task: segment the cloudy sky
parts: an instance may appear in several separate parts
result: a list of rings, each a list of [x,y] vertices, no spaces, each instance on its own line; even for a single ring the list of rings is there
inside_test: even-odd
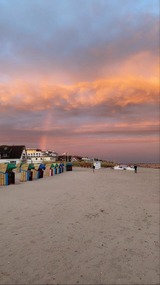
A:
[[[0,0],[0,144],[24,144],[28,147],[34,147],[55,150],[60,154],[64,152],[85,156],[94,157],[121,162],[158,162],[159,158],[159,111],[158,107],[159,91],[159,0],[21,0]]]

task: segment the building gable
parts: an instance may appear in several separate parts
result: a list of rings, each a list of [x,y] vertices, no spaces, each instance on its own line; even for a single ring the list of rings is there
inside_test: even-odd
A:
[[[16,146],[15,145],[11,146],[5,145],[1,145],[0,148],[0,159],[20,159],[24,150],[25,150],[25,146],[24,145],[20,145]]]

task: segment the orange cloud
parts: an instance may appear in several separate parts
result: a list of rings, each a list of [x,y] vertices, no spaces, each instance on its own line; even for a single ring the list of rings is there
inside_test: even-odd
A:
[[[85,141],[88,136],[94,138],[95,143],[99,141],[98,136],[103,136],[103,143],[120,143],[124,142],[128,143],[132,142],[157,141],[158,121],[157,110],[159,99],[159,83],[156,77],[145,78],[136,76],[116,76],[115,78],[101,79],[91,82],[80,82],[76,84],[68,86],[62,86],[54,85],[49,81],[45,80],[38,83],[30,83],[19,80],[11,82],[7,84],[1,84],[0,88],[1,104],[4,114],[11,114],[14,118],[14,112],[17,120],[12,129],[16,131],[22,129],[31,133],[37,133],[40,148],[46,148],[49,140],[53,145],[55,141],[68,140],[64,137],[71,136],[77,142],[76,137],[85,136]],[[22,124],[18,119],[28,114],[29,114]],[[18,112],[21,113],[19,117]]]
[[[154,78],[149,79],[129,77],[120,77],[113,79],[103,79],[92,82],[85,82],[79,83],[68,87],[55,86],[48,83],[48,84],[41,82],[37,85],[24,82],[12,82],[8,85],[0,85],[1,94],[1,103],[3,107],[11,105],[18,109],[22,109],[31,108],[36,111],[37,110],[50,109],[54,106],[60,106],[66,110],[74,109],[80,106],[94,106],[105,103],[110,102],[123,107],[129,104],[157,103],[159,98],[159,82]]]

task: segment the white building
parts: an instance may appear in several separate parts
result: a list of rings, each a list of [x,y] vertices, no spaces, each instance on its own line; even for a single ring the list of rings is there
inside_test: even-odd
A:
[[[49,151],[42,151],[41,149],[33,148],[28,148],[26,149],[27,153],[27,163],[36,163],[51,162],[55,162],[57,157],[57,154],[55,152]]]

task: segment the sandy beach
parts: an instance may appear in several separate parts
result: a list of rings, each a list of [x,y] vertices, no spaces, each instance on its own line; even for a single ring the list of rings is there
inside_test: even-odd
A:
[[[91,169],[79,168],[73,168],[73,171],[29,182],[19,182],[18,175],[16,177],[16,185],[0,186],[0,284],[129,284],[160,284],[159,230],[159,170],[139,168],[137,175],[132,171],[118,171],[110,169],[104,169],[96,170],[94,174]]]

